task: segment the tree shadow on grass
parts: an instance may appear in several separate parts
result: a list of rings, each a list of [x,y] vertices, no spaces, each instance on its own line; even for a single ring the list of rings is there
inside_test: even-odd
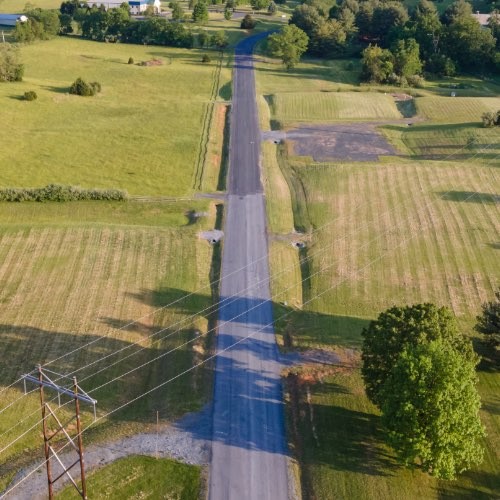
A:
[[[351,472],[376,476],[393,476],[399,466],[388,452],[383,442],[383,437],[378,415],[352,410],[344,407],[332,405],[313,405],[309,411],[304,405],[303,418],[301,424],[305,445],[304,454],[305,462],[310,465],[320,465],[327,466],[335,470]],[[346,394],[346,389],[335,384],[327,387],[328,394]],[[314,435],[309,419],[309,415],[312,410],[314,429]],[[314,393],[319,389],[315,385]]]
[[[42,86],[40,87],[51,92],[62,94],[69,94],[70,87],[63,87],[53,86],[45,85],[47,86]]]
[[[488,500],[498,498],[498,493],[500,490],[500,475],[492,473],[480,471],[467,471],[458,477],[458,481],[441,481],[437,490],[437,496],[439,500],[452,500],[461,499]]]
[[[448,201],[461,202],[475,203],[488,204],[495,204],[500,203],[500,195],[489,193],[483,193],[467,191],[448,191],[444,192],[440,192],[436,193],[444,200]]]

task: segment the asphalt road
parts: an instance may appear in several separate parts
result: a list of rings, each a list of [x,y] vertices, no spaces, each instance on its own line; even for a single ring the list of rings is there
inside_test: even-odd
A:
[[[257,35],[241,42],[236,49],[231,122],[229,188],[226,205],[225,236],[222,264],[221,299],[238,295],[237,300],[230,299],[220,310],[217,348],[219,352],[236,343],[238,344],[217,356],[214,395],[212,456],[210,472],[209,495],[211,500],[283,500],[288,498],[287,450],[284,431],[284,417],[279,357],[272,327],[266,327],[272,320],[272,305],[270,301],[269,275],[265,204],[260,177],[260,132],[258,124],[253,66],[251,52],[256,41],[264,35]]]

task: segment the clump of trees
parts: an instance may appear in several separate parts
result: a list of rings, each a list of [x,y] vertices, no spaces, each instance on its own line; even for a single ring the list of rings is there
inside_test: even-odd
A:
[[[70,94],[82,96],[93,96],[100,92],[101,92],[101,84],[98,82],[87,82],[79,77],[72,84],[69,90]]]
[[[184,17],[184,11],[181,6],[177,1],[169,2],[169,6],[172,10],[172,19],[178,21],[182,20]]]
[[[63,185],[52,184],[39,188],[10,188],[0,189],[0,201],[5,202],[22,202],[26,201],[41,202],[53,201],[58,202],[74,201],[93,200],[121,201],[128,199],[128,195],[126,191],[115,189],[86,189],[75,186],[69,186]]]
[[[302,56],[307,50],[309,39],[306,33],[295,25],[291,24],[290,25],[283,27],[279,33],[275,33],[269,36],[268,41],[268,49],[271,55],[281,58],[288,71],[289,70],[296,66]]]
[[[483,113],[481,119],[482,117],[483,126],[486,128],[490,128],[496,126],[500,126],[500,110],[496,112],[487,112]]]
[[[250,3],[253,9],[256,10],[263,10],[268,8],[270,3],[270,0],[250,0]]]
[[[52,38],[60,34],[61,27],[60,18],[57,12],[53,10],[46,10],[38,8],[31,8],[25,10],[25,14],[28,18],[27,22],[23,23],[17,23],[14,30],[14,36],[17,42],[29,43],[38,40],[44,40]]]
[[[160,17],[149,17],[142,21],[136,21],[131,17],[128,5],[124,3],[121,7],[107,10],[94,7],[90,9],[82,9],[79,2],[64,2],[61,6],[61,17],[65,16],[64,29],[60,29],[62,34],[71,32],[73,24],[78,25],[83,38],[97,41],[118,42],[153,45],[172,46],[186,48],[192,48],[194,39],[192,33],[184,24],[170,21]],[[176,11],[176,6],[174,2],[172,11]],[[178,14],[182,18],[181,13]]]
[[[241,29],[246,29],[250,30],[254,29],[256,25],[256,21],[250,14],[246,14],[242,20],[240,25]]]
[[[229,44],[229,40],[225,31],[222,30],[212,34],[206,31],[200,31],[198,34],[198,43],[201,48],[208,48],[212,47],[216,48],[221,51],[225,49]]]
[[[18,48],[8,43],[2,43],[0,46],[0,82],[5,82],[22,81],[24,70],[23,63],[21,65]]]
[[[372,81],[388,81],[391,74],[401,81],[409,76],[422,74],[424,71],[442,76],[451,76],[457,71],[489,72],[500,71],[500,57],[496,52],[496,47],[500,46],[498,38],[500,31],[500,15],[491,15],[489,28],[483,29],[472,15],[471,4],[463,0],[455,0],[440,18],[434,3],[427,0],[422,0],[409,12],[403,3],[395,1],[365,0],[339,0],[330,8],[326,0],[307,0],[295,9],[290,22],[304,31],[309,38],[308,52],[315,56],[328,58],[350,56],[360,54],[378,67],[371,71],[370,66],[363,71],[363,78]],[[369,53],[363,52],[370,47]],[[373,47],[380,49],[376,53]]]
[[[437,478],[452,479],[458,474],[481,462],[483,453],[480,441],[485,433],[479,417],[480,400],[476,387],[477,379],[475,369],[479,360],[472,347],[471,342],[460,333],[452,313],[447,308],[439,308],[432,304],[421,304],[413,306],[394,307],[382,313],[363,330],[362,373],[368,398],[381,410],[381,419],[386,432],[388,443],[394,448],[400,461],[410,467],[418,467]]]
[[[203,1],[198,1],[194,6],[192,14],[192,18],[195,23],[199,23],[200,24],[205,23],[209,20],[208,9],[207,4]]]

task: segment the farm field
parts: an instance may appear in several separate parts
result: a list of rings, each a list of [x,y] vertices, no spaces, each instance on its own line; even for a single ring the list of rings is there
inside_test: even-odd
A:
[[[210,102],[218,98],[218,60],[206,65],[199,63],[201,57],[197,51],[132,45],[114,45],[67,38],[56,39],[23,47],[21,53],[25,68],[24,82],[0,86],[3,125],[0,137],[3,145],[0,155],[2,170],[0,186],[40,186],[50,183],[75,184],[87,187],[111,187],[125,189],[132,195],[165,196],[180,196],[192,193],[201,150],[207,131],[202,127]],[[70,84],[79,76],[102,84],[102,93],[92,99],[67,94]],[[159,57],[165,63],[161,66],[147,67],[126,64],[130,56],[137,63]],[[39,96],[37,102],[23,102],[19,98],[26,90],[35,90]]]
[[[200,493],[201,472],[199,467],[180,463],[173,460],[163,459],[141,456],[134,456],[119,460],[88,476],[87,485],[89,496],[96,499],[121,500],[125,498],[173,498],[181,500],[198,500]],[[72,486],[67,488],[59,494],[58,498],[65,500],[80,498]],[[168,482],[164,479],[168,477]]]
[[[389,306],[429,301],[452,308],[463,331],[474,336],[473,327],[482,302],[491,299],[500,282],[498,255],[499,214],[498,131],[480,128],[481,104],[497,106],[487,90],[477,101],[437,97],[431,86],[428,96],[415,99],[418,111],[420,98],[430,119],[408,127],[397,124],[381,126],[381,130],[404,158],[384,157],[379,161],[318,163],[307,157],[291,157],[289,144],[263,144],[264,181],[268,199],[267,209],[271,236],[270,256],[278,342],[288,349],[321,348],[337,352],[341,357],[360,349],[362,328]],[[480,467],[461,476],[457,482],[439,482],[416,470],[411,472],[397,465],[391,450],[385,446],[377,412],[367,399],[356,363],[347,363],[340,368],[298,375],[299,395],[288,406],[290,438],[302,467],[303,498],[492,498],[500,486],[496,473],[500,462],[500,424],[497,393],[500,389],[500,378],[480,341],[474,337],[474,344],[485,357],[479,369],[479,390],[483,401],[482,420],[487,430],[485,459]],[[330,69],[345,62],[324,65],[306,60],[290,73],[271,70],[272,62],[261,62],[257,74],[258,90],[262,95],[293,96],[301,85],[305,96],[340,95],[345,92],[319,93],[337,86]],[[280,125],[278,113],[259,96],[262,128]],[[323,110],[309,108],[310,123],[323,116]],[[349,85],[349,74],[341,71],[338,85]],[[377,101],[379,93],[361,93],[364,99]],[[298,251],[292,244],[298,238],[307,245]]]
[[[392,97],[387,95],[349,92],[330,93],[326,92],[319,92],[315,93],[285,93],[272,95],[268,98],[271,112],[274,118],[280,122],[286,124],[299,121],[320,121],[343,120],[353,121],[358,120],[365,120],[398,119],[402,117],[398,110]]]
[[[57,0],[34,0],[29,2],[25,2],[22,0],[0,0],[0,13],[21,13],[24,9],[26,4],[30,3],[29,4],[35,7],[46,9],[57,9],[61,6],[61,1]]]
[[[370,165],[336,165],[294,166],[293,159],[289,163],[304,190],[304,200],[307,206],[296,214],[296,222],[316,230],[302,255],[308,265],[298,265],[297,252],[290,244],[274,243],[271,253],[272,267],[278,277],[273,282],[273,301],[289,307],[276,306],[277,328],[281,343],[298,348],[360,348],[360,330],[381,311],[392,305],[429,301],[451,307],[464,331],[470,333],[481,303],[491,298],[499,277],[498,258],[499,210],[496,202],[498,181],[495,166],[432,162]],[[410,474],[396,467],[393,459],[384,458],[387,452],[381,451],[375,465],[355,467],[342,462],[342,456],[353,455],[353,462],[365,463],[366,441],[383,448],[376,422],[376,413],[366,399],[356,370],[341,384],[335,375],[311,387],[316,439],[311,432],[305,436],[304,461],[317,498],[334,498],[359,495],[357,488],[369,481],[370,487],[361,498],[377,498],[384,495],[409,498],[431,498],[463,488],[485,498],[498,488],[494,473],[498,466],[499,422],[496,394],[500,388],[498,373],[480,370],[480,390],[485,407],[482,417],[488,433],[486,459],[479,471],[468,474],[456,484],[439,483],[415,472]],[[341,432],[346,447],[343,453],[331,444]],[[309,418],[305,417],[304,428],[310,428]],[[320,440],[320,457],[315,439]],[[349,429],[362,435],[346,434]]]
[[[447,123],[460,122],[464,123],[471,122],[480,122],[482,114],[500,108],[500,97],[417,97],[415,101],[417,112],[422,118],[435,122]]]
[[[451,158],[456,160],[495,161],[500,153],[500,145],[497,131],[483,128],[479,123],[460,123],[444,124],[422,122],[424,123],[416,123],[410,128],[403,125],[389,125],[381,126],[380,130],[388,139],[404,156],[440,160]]]
[[[63,204],[15,204],[0,204],[0,299],[2,306],[0,317],[0,342],[3,355],[10,362],[1,364],[0,379],[5,386],[21,374],[32,370],[35,364],[63,357],[49,366],[56,372],[65,373],[79,369],[78,376],[82,386],[98,400],[98,417],[203,359],[209,340],[199,333],[207,332],[209,310],[192,315],[191,311],[202,311],[211,305],[210,277],[212,248],[196,234],[203,228],[213,227],[215,208],[206,201],[188,204],[74,202]],[[144,429],[153,419],[153,410],[160,409],[162,421],[199,408],[209,396],[210,379],[201,368],[179,379],[115,414],[100,420],[88,434],[88,440],[113,438],[138,428]],[[39,402],[36,394],[24,398],[2,414],[0,425],[1,443],[6,444],[39,420]],[[34,449],[39,450],[39,434],[32,431],[1,454],[0,467],[2,480],[8,479],[9,472],[32,459]],[[22,395],[22,383],[0,394],[2,408]],[[184,214],[188,210],[206,212],[208,216],[191,225]],[[120,377],[131,369],[148,362],[141,370]],[[22,415],[31,415],[26,421],[12,429]],[[84,425],[92,422],[91,412],[85,411]],[[120,378],[100,389],[95,389],[115,377]],[[74,349],[78,351],[68,357],[63,355]],[[94,344],[80,350],[88,341]]]

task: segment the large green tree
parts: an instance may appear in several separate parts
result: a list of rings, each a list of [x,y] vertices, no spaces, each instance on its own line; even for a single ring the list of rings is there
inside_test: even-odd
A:
[[[450,310],[444,307],[440,308],[433,304],[426,303],[411,306],[393,307],[383,312],[362,331],[363,342],[362,351],[362,373],[368,398],[379,407],[382,402],[380,392],[392,369],[404,350],[408,347],[429,343],[434,340],[441,340],[451,346],[470,360],[476,360],[471,344],[459,331],[455,319]]]
[[[394,71],[394,59],[392,53],[387,49],[383,49],[379,46],[370,44],[362,53],[362,72],[361,76],[363,80],[375,83],[385,83]]]
[[[422,58],[427,59],[438,52],[442,33],[442,27],[437,10],[434,4],[428,0],[420,0],[413,13],[411,23],[413,35],[419,45]]]
[[[194,5],[192,16],[194,22],[197,23],[203,23],[207,22],[209,17],[207,4],[204,2],[200,1]]]
[[[420,74],[422,70],[422,63],[419,54],[419,46],[415,39],[412,38],[404,40],[399,40],[395,45],[392,50],[394,57],[394,68],[397,75],[406,77]]]
[[[268,8],[269,4],[270,4],[270,0],[251,0],[250,2],[253,9],[258,10],[262,10]]]
[[[438,478],[453,479],[460,473],[481,462],[483,453],[480,441],[485,434],[479,416],[480,400],[476,387],[475,361],[466,358],[449,343],[442,339],[420,344],[408,344],[393,365],[387,378],[380,391],[382,422],[387,431],[388,442],[395,450],[400,460],[408,466],[418,465],[425,471]]]
[[[299,62],[300,58],[307,49],[309,40],[307,34],[302,30],[293,24],[291,24],[282,28],[281,32],[270,35],[268,39],[268,47],[271,54],[276,57],[280,57],[287,69],[291,69]]]

